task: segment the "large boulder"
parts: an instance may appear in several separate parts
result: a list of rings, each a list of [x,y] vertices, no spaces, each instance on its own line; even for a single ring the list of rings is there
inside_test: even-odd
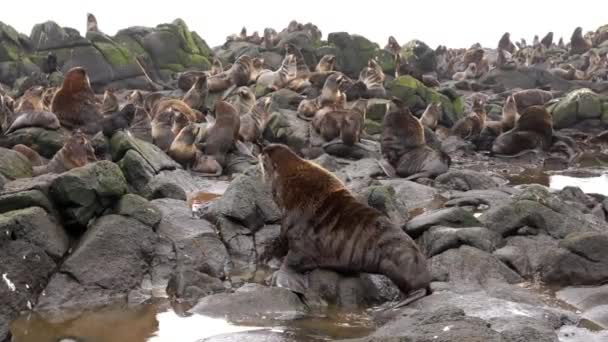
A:
[[[412,67],[416,72],[422,74],[434,72],[437,65],[435,51],[425,43],[419,40],[412,40],[404,45],[401,50],[401,55]]]
[[[37,127],[30,127],[28,128],[19,129],[4,136],[0,136],[0,146],[10,148],[18,144],[26,145],[38,152],[43,157],[50,159],[63,147],[64,141],[64,137],[60,131],[50,130]]]
[[[440,102],[442,104],[443,114],[440,119],[440,123],[448,127],[464,116],[464,100],[460,97],[454,100],[435,90],[427,87],[421,82],[411,76],[408,75],[399,77],[387,83],[387,91],[390,96],[394,96],[403,100],[409,106],[427,107],[427,104]]]
[[[602,98],[591,90],[586,88],[575,90],[569,93],[554,106],[552,111],[554,127],[558,129],[570,127],[583,120],[596,119],[600,119],[602,116]]]
[[[551,73],[547,70],[536,67],[527,67],[511,70],[504,70],[497,68],[491,70],[482,76],[479,81],[484,84],[492,86],[498,86],[504,89],[515,89],[513,88],[530,89],[549,86],[554,90],[566,91],[574,86],[573,84]]]
[[[18,33],[15,29],[10,26],[0,22],[0,83],[12,85],[19,77],[41,71],[32,61],[29,57],[29,53],[31,49],[31,43],[27,37]]]
[[[84,228],[91,219],[101,214],[104,210],[108,208],[127,191],[127,183],[118,165],[108,161],[101,161],[78,168],[73,169],[58,176],[51,185],[50,194],[54,201],[59,204],[64,223],[68,226],[75,225]]]
[[[31,177],[33,171],[32,166],[30,162],[25,156],[18,152],[4,148],[0,147],[0,174],[9,180],[13,180],[18,178],[22,178]]]
[[[430,228],[434,226],[461,227],[479,227],[483,225],[467,210],[457,207],[453,207],[427,212],[415,217],[406,224],[404,228],[406,232],[409,235],[415,238],[421,235]]]
[[[358,35],[352,35],[345,32],[336,32],[328,34],[328,45],[318,48],[316,54],[319,59],[326,54],[332,54],[336,56],[336,69],[341,71],[350,77],[355,79],[359,77],[359,72],[365,67],[371,58],[376,58],[385,73],[393,73],[395,68],[394,59],[388,52],[381,49],[377,44],[372,42],[366,38]]]

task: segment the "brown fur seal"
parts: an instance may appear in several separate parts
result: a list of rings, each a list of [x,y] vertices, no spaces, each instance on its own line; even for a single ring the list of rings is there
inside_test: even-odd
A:
[[[244,142],[257,142],[261,137],[261,135],[267,123],[270,116],[270,108],[272,104],[272,97],[265,97],[257,100],[256,104],[250,112],[240,117],[240,124],[239,135]]]
[[[516,102],[514,96],[509,96],[506,100],[503,106],[501,123],[502,127],[502,131],[505,132],[511,129],[515,126],[516,121],[519,119],[519,115]]]
[[[176,135],[172,132],[173,118],[174,114],[169,111],[165,111],[157,114],[151,122],[151,128],[152,142],[162,150],[166,152],[170,147]]]
[[[208,75],[208,72],[202,71],[185,71],[187,72],[180,73],[178,79],[178,88],[185,92],[188,92],[196,82],[197,78],[205,76],[210,76],[211,74]],[[218,74],[213,74],[216,75]]]
[[[101,113],[105,115],[106,114],[110,114],[119,111],[119,106],[117,97],[115,95],[113,90],[109,89],[107,89],[104,93],[103,101],[102,102]]]
[[[387,45],[386,45],[384,49],[389,51],[394,55],[400,54],[401,50],[401,46],[393,36],[389,36]]]
[[[19,98],[16,103],[15,110],[15,114],[27,112],[41,112],[45,110],[44,107],[43,96],[45,89],[40,86],[33,86],[25,91],[24,95]]]
[[[427,127],[432,130],[436,128],[440,118],[441,118],[443,112],[441,102],[435,103],[430,103],[426,108],[424,112],[420,118],[420,121],[423,126]]]
[[[515,52],[515,45],[511,42],[510,37],[510,33],[506,32],[507,33],[504,33],[500,40],[498,44],[498,50],[505,50],[512,54]]]
[[[553,94],[549,91],[538,89],[528,89],[526,90],[522,90],[514,93],[513,96],[517,104],[518,109],[521,113],[525,108],[532,106],[540,105],[544,105],[553,98]]]
[[[36,112],[25,113],[18,115],[16,119],[12,122],[11,126],[7,129],[5,133],[8,134],[22,128],[33,127],[37,127],[46,129],[51,130],[58,130],[60,127],[60,123],[56,115],[50,112],[42,111]]]
[[[234,88],[247,85],[256,80],[263,65],[263,60],[258,58],[252,58],[247,55],[241,55],[235,62],[230,69],[219,74],[208,77],[208,86],[210,92],[217,92],[226,90],[230,88]]]
[[[367,107],[367,101],[361,99],[356,101],[344,117],[340,129],[340,138],[345,145],[352,146],[360,142],[364,127]]]
[[[118,111],[105,116],[102,121],[102,132],[106,137],[111,138],[114,134],[116,132],[120,130],[126,130],[130,127],[133,122],[135,115],[136,109],[135,105],[131,104],[126,104],[122,109]]]
[[[294,55],[287,55],[283,60],[281,67],[276,71],[265,70],[261,72],[257,79],[256,84],[275,91],[283,88],[288,86],[290,82],[296,78],[297,72],[297,62]]]
[[[305,120],[311,120],[320,109],[327,106],[331,107],[340,102],[344,94],[340,90],[340,84],[344,75],[337,73],[333,73],[326,80],[320,95],[316,98],[312,99],[306,99],[301,101],[298,107],[297,116]]]
[[[223,101],[217,101],[214,108],[215,122],[206,131],[204,135],[203,151],[205,155],[212,156],[220,165],[225,166],[226,158],[227,153],[233,148],[239,134],[240,128],[240,118],[236,108],[227,102]]]
[[[32,166],[36,167],[37,166],[41,166],[45,164],[45,162],[41,156],[36,151],[25,145],[19,144],[16,145],[11,148],[23,155],[31,162]]]
[[[366,88],[365,93],[363,97],[368,98],[386,98],[386,91],[384,87],[385,74],[380,66],[375,59],[369,59],[367,67],[362,69],[359,75],[359,81],[363,83]]]
[[[198,77],[193,85],[183,97],[183,102],[191,108],[197,110],[201,112],[206,112],[206,101],[209,91],[207,83],[207,75],[202,76]]]
[[[70,129],[82,128],[83,132],[89,134],[93,134],[100,131],[101,127],[100,123],[102,116],[100,112],[100,107],[96,100],[94,92],[91,88],[89,79],[84,68],[76,67],[69,70],[65,75],[63,83],[60,89],[54,95],[51,105],[51,112],[55,113],[60,121],[61,125]]]
[[[553,32],[550,32],[546,34],[546,36],[540,41],[540,45],[541,44],[547,49],[551,48],[553,44],[553,36],[554,36]]]
[[[196,146],[200,128],[194,124],[190,123],[179,132],[173,141],[167,153],[171,157],[185,168],[188,169],[195,163],[197,154],[199,152]]]
[[[211,76],[219,74],[223,72],[224,70],[223,65],[220,59],[216,57],[214,57],[212,63],[211,70],[210,68],[209,75]]]
[[[395,170],[396,175],[410,179],[415,179],[423,177],[435,177],[448,171],[451,161],[449,156],[442,152],[434,150],[426,145],[426,141],[423,127],[419,120],[410,113],[409,109],[404,106],[403,102],[397,99],[392,99],[397,108],[388,112],[383,119],[383,125],[381,141],[381,153]]]
[[[176,135],[185,127],[191,123],[191,121],[183,114],[179,112],[175,112],[174,111],[172,128],[171,129],[174,135]]]
[[[496,154],[509,155],[514,155],[526,150],[539,148],[546,150],[551,146],[553,134],[552,121],[551,115],[544,107],[538,106],[533,106],[526,109],[521,115],[519,119],[515,124],[513,129],[500,135],[494,142],[492,148],[492,152]]]
[[[89,13],[87,13],[87,22],[86,31],[89,32],[100,32],[96,18],[93,14]]]
[[[249,87],[242,86],[236,89],[236,94],[230,99],[229,103],[235,107],[240,116],[247,113],[250,112],[255,105],[256,101],[255,95]]]
[[[281,277],[294,272],[302,274],[317,268],[339,271],[378,273],[387,276],[406,295],[421,289],[426,289],[429,295],[431,277],[424,257],[412,239],[380,212],[358,201],[337,177],[318,165],[300,158],[286,146],[273,144],[266,147],[263,152],[263,162],[265,178],[271,185],[274,199],[282,212],[281,238],[287,242],[288,252],[284,259],[277,281],[280,287],[293,281]],[[305,286],[296,286],[290,289],[301,293]]]
[[[590,50],[592,46],[591,42],[583,37],[582,32],[582,27],[577,27],[573,33],[571,37],[570,48],[570,54],[583,54]]]
[[[463,139],[468,139],[475,138],[481,131],[485,125],[486,121],[486,113],[483,102],[479,99],[475,99],[473,105],[473,112],[467,116],[457,121],[454,125],[451,130],[451,135],[457,136]]]
[[[223,172],[223,167],[219,163],[214,157],[205,155],[201,153],[198,153],[194,164],[191,168],[190,171],[196,172],[203,176],[221,176]]]
[[[83,166],[90,162],[96,161],[95,152],[90,140],[79,130],[75,130],[71,137],[66,141],[64,145],[53,157],[48,164],[33,168],[33,175],[36,176],[48,173],[62,173],[71,169]]]
[[[158,102],[154,109],[155,113],[153,116],[154,118],[157,114],[156,113],[164,112],[168,110],[173,110],[179,112],[183,114],[187,117],[189,121],[194,122],[204,122],[204,115],[201,113],[192,109],[189,105],[184,102],[180,100],[174,99],[163,99]]]
[[[472,63],[470,63],[465,71],[455,73],[451,78],[455,81],[463,81],[467,79],[472,79],[476,77],[477,75],[477,69],[476,64]]]
[[[315,69],[316,72],[329,72],[334,71],[335,63],[336,63],[336,59],[335,55],[329,54],[325,55],[324,55],[318,63]]]

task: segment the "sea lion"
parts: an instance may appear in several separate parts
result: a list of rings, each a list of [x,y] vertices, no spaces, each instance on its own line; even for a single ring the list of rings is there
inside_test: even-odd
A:
[[[577,27],[573,33],[571,37],[570,46],[570,54],[574,55],[577,54],[583,54],[590,50],[592,46],[591,42],[582,36],[582,27]]]
[[[197,77],[195,82],[192,86],[184,96],[182,101],[191,108],[197,110],[201,112],[206,112],[206,101],[209,91],[207,83],[207,75],[202,75],[204,76]]]
[[[547,49],[551,48],[553,44],[553,32],[548,32],[543,38],[540,42],[540,44],[541,44]]]
[[[96,18],[93,14],[89,13],[87,13],[87,22],[86,31],[89,32],[100,32]]]
[[[256,81],[256,85],[270,89],[274,91],[281,89],[287,86],[290,82],[296,78],[297,72],[297,63],[296,59],[294,55],[287,55],[283,60],[280,68],[274,72],[269,70],[265,70],[261,72]]]
[[[481,131],[485,125],[486,121],[486,112],[484,107],[484,103],[480,99],[475,99],[473,105],[473,112],[465,117],[460,119],[455,123],[450,132],[451,135],[457,136],[463,139],[472,139],[479,135]]]
[[[274,200],[282,212],[281,239],[287,242],[288,251],[276,279],[278,285],[294,284],[290,289],[303,294],[306,282],[299,283],[284,277],[290,274],[303,274],[318,268],[339,271],[377,273],[387,276],[406,295],[423,288],[429,295],[431,276],[427,268],[425,258],[411,238],[379,211],[357,200],[338,178],[318,165],[300,158],[286,146],[274,144],[264,147],[263,154],[264,179],[271,185]]]
[[[106,115],[102,120],[102,132],[106,137],[111,138],[114,134],[116,132],[120,130],[126,130],[130,127],[133,122],[135,115],[136,109],[135,105],[129,103],[125,105],[122,109],[113,113]]]
[[[167,154],[180,164],[187,169],[191,167],[195,163],[198,151],[196,145],[198,139],[200,127],[194,124],[190,123],[179,132],[171,144]]]
[[[423,126],[427,127],[432,130],[436,128],[440,118],[441,118],[443,112],[441,102],[435,103],[430,103],[426,108],[420,118],[420,121]]]
[[[551,115],[543,106],[533,106],[525,109],[515,124],[513,129],[502,134],[495,140],[492,149],[493,154],[510,155],[514,155],[526,150],[540,148],[546,151],[551,145],[553,136],[552,119]]]
[[[94,92],[91,88],[89,78],[84,68],[78,67],[74,67],[65,74],[63,84],[55,94],[51,103],[51,112],[56,114],[62,126],[71,129],[81,128],[84,133],[91,134],[98,133],[101,129],[101,118],[100,107],[96,100]]]
[[[170,147],[176,135],[172,132],[173,118],[174,114],[169,111],[164,111],[159,113],[151,120],[151,128],[152,142],[162,150],[166,152]]]
[[[498,50],[505,50],[512,54],[515,52],[515,45],[511,42],[510,37],[510,32],[505,32],[499,41],[498,46]]]
[[[336,63],[336,59],[335,55],[331,54],[326,54],[328,55],[324,55],[318,63],[315,69],[315,72],[329,72],[334,71],[335,63]]]
[[[103,101],[102,102],[101,113],[105,115],[106,114],[110,114],[118,111],[119,107],[118,100],[114,93],[115,92],[111,89],[107,89],[104,93]]]
[[[270,108],[272,104],[272,97],[265,97],[257,100],[256,104],[250,112],[240,117],[240,122],[239,135],[244,142],[257,142],[261,137],[262,132],[265,128],[271,113],[270,112]]]
[[[451,160],[449,156],[443,152],[435,150],[426,145],[426,141],[423,127],[419,120],[411,114],[411,113],[401,100],[393,98],[396,107],[388,112],[383,119],[381,142],[381,152],[383,156],[395,170],[396,175],[409,179],[415,179],[423,177],[434,177],[448,171]]]
[[[234,146],[239,134],[240,128],[240,118],[237,109],[229,103],[225,101],[217,101],[214,108],[215,119],[214,123],[208,127],[203,137],[204,141],[202,148],[203,153],[213,157],[224,168],[226,164],[226,155]]]
[[[458,82],[463,81],[467,79],[472,79],[476,77],[477,73],[477,68],[475,63],[470,63],[465,71],[455,73],[452,77],[453,80]]]
[[[12,149],[20,153],[26,157],[29,160],[33,167],[45,165],[45,162],[38,152],[25,145],[19,144],[16,145],[12,147]]]
[[[60,150],[55,154],[48,164],[39,166],[33,168],[33,175],[36,176],[48,173],[62,173],[78,167],[82,167],[90,162],[96,161],[95,152],[93,146],[87,136],[77,129],[71,135]]]
[[[36,112],[31,112],[23,113],[17,116],[5,133],[8,134],[22,128],[33,127],[37,127],[46,129],[51,130],[58,130],[60,127],[60,123],[56,115],[50,112],[44,111],[38,111]]]
[[[40,112],[44,110],[43,94],[45,89],[41,86],[33,86],[26,90],[24,94],[17,100],[14,112],[15,114],[27,112]]]
[[[249,112],[250,112],[255,105],[256,101],[255,95],[249,87],[242,86],[236,89],[236,94],[230,99],[229,103],[236,108],[240,116]]]

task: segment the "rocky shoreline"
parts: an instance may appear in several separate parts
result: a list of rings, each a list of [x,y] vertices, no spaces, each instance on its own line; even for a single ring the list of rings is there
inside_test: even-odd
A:
[[[588,193],[571,186],[558,191],[539,184],[515,185],[515,178],[530,170],[585,176],[605,173],[608,120],[608,25],[583,37],[582,51],[577,36],[567,45],[543,42],[511,49],[501,40],[499,48],[433,49],[420,41],[383,48],[361,36],[331,32],[325,41],[316,25],[295,23],[281,32],[265,31],[264,37],[243,33],[230,37],[224,45],[212,49],[180,19],[154,28],[130,27],[111,37],[92,29],[83,37],[75,30],[51,22],[35,25],[29,37],[0,22],[0,86],[2,121],[0,138],[0,341],[53,341],[70,338],[80,341],[63,322],[76,321],[109,305],[125,309],[115,317],[148,338],[158,330],[157,311],[147,306],[158,301],[183,316],[195,314],[223,318],[242,325],[283,326],[312,317],[323,320],[331,309],[344,313],[364,311],[371,322],[353,341],[605,341],[608,337],[608,194]],[[134,91],[182,100],[190,90],[179,86],[194,73],[204,71],[209,82],[216,59],[225,66],[219,73],[232,71],[244,55],[262,61],[264,70],[280,70],[288,44],[297,48],[309,73],[301,90],[291,83],[279,89],[261,86],[258,78],[245,82],[255,99],[273,100],[259,137],[265,142],[282,143],[337,175],[359,200],[384,213],[416,242],[427,257],[434,293],[404,308],[392,311],[391,304],[400,299],[400,292],[385,275],[347,274],[318,269],[308,274],[308,291],[302,295],[271,285],[272,274],[282,263],[276,253],[282,214],[260,172],[254,140],[247,154],[236,148],[227,153],[221,177],[202,176],[171,158],[168,151],[125,130],[88,136],[96,157],[64,172],[35,175],[37,166],[14,146],[25,145],[44,159],[52,159],[71,136],[69,128],[27,127],[8,132],[5,124],[30,89],[60,87],[67,72],[78,66],[85,68],[97,97],[107,90],[115,94],[119,108],[128,104]],[[415,117],[421,117],[431,103],[442,104],[436,128],[425,128],[426,145],[450,156],[449,170],[434,178],[420,177],[413,181],[389,176],[382,159],[383,120],[396,100],[404,102]],[[483,101],[484,120],[500,122],[507,98],[514,97],[520,115],[530,106],[540,105],[551,114],[552,146],[516,156],[499,156],[480,147],[479,140],[457,137],[446,131],[475,111],[475,101]],[[331,145],[313,127],[314,123],[301,118],[301,102],[322,97],[326,81],[315,84],[320,59],[335,55],[335,69],[352,81],[351,88],[341,90],[349,103],[365,97],[364,134],[357,145],[342,143]],[[304,341],[348,338],[328,333],[318,337],[313,323],[295,335],[270,329],[209,337],[201,341]],[[197,112],[208,116],[222,99],[237,106],[229,87],[208,94]],[[373,77],[361,77],[361,69],[372,68],[371,59],[381,70],[383,97],[369,97]],[[191,210],[194,193],[218,196],[201,210]],[[56,69],[45,71],[51,56],[56,56]],[[365,84],[363,93],[353,95],[357,84]],[[125,338],[122,328],[117,328],[115,338]],[[477,74],[466,74],[472,62]],[[42,335],[35,337],[26,334],[38,330]]]

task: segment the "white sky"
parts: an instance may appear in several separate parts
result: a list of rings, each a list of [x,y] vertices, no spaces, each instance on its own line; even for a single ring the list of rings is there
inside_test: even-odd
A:
[[[273,27],[279,31],[293,19],[303,22],[312,22],[322,29],[324,40],[329,32],[344,31],[361,34],[384,47],[389,35],[394,35],[401,44],[415,38],[423,40],[433,48],[440,44],[452,47],[467,47],[478,41],[488,47],[495,47],[500,37],[505,31],[509,31],[513,40],[524,37],[530,44],[535,33],[541,37],[549,31],[554,31],[556,42],[561,35],[567,41],[576,26],[581,26],[585,32],[608,23],[608,1],[598,0],[504,0],[500,1],[444,0],[407,1],[403,0],[354,0],[346,1],[324,0],[302,0],[303,6],[295,6],[296,0],[228,0],[220,1],[192,0],[149,0],[145,1],[121,0],[3,0],[0,12],[0,20],[28,36],[34,24],[52,20],[63,26],[73,27],[84,35],[87,11],[95,14],[102,32],[113,35],[120,29],[132,26],[151,26],[172,21],[179,17],[185,20],[191,30],[197,31],[211,47],[224,43],[226,35],[239,32],[242,26],[246,26],[250,34],[255,30],[262,32],[265,27]]]

